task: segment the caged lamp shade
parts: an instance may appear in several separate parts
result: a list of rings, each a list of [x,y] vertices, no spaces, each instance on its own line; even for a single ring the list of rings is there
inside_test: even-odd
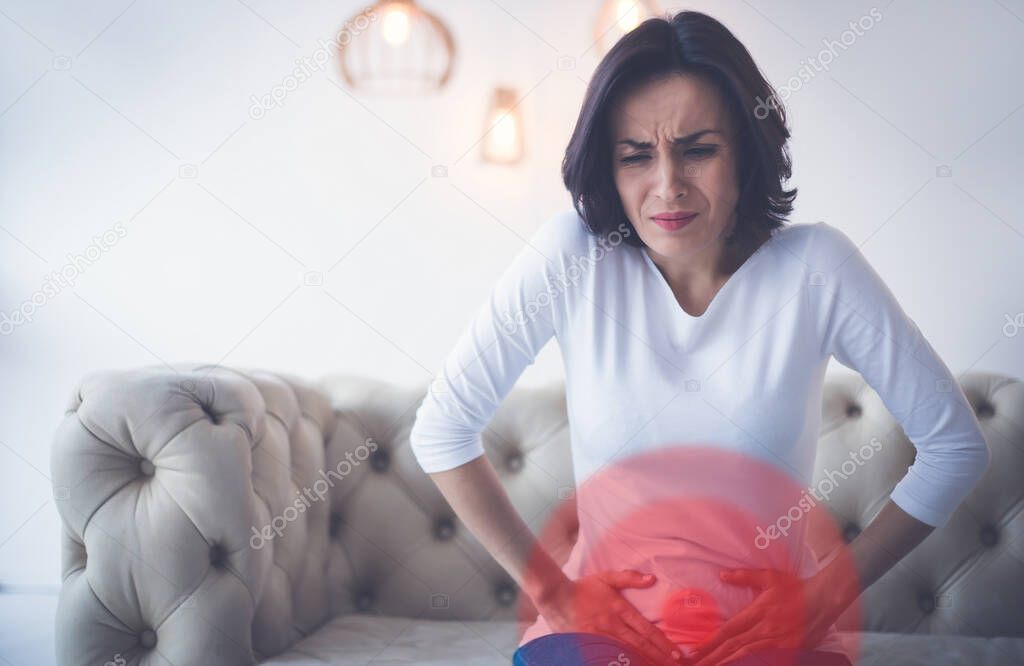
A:
[[[522,117],[518,108],[517,95],[514,89],[501,87],[495,90],[485,121],[484,136],[482,143],[482,161],[494,164],[514,164],[522,159],[524,142]]]
[[[404,96],[435,92],[444,87],[451,75],[455,52],[453,39],[448,29],[442,21],[422,8],[413,0],[381,0],[347,20],[344,26],[355,26],[347,38],[338,42],[338,53],[342,77],[352,90],[376,94]]]

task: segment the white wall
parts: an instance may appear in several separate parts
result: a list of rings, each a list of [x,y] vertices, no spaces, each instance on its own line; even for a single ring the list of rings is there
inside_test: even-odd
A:
[[[0,342],[3,376],[0,427],[0,585],[55,585],[59,574],[58,522],[48,481],[50,440],[77,379],[95,369],[200,361],[279,369],[314,378],[333,371],[364,373],[403,383],[427,382],[504,267],[543,219],[571,205],[558,176],[560,160],[595,60],[589,31],[599,2],[423,0],[449,24],[459,53],[451,85],[437,97],[402,100],[355,97],[342,88],[333,63],[259,120],[249,117],[250,96],[269,92],[363,5],[350,1],[108,0],[89,2],[0,0],[0,226],[0,311],[9,314],[106,230],[122,224],[123,237]],[[852,236],[953,371],[988,370],[1024,377],[1024,335],[1005,336],[1006,317],[1024,311],[1024,228],[1019,201],[1024,145],[1024,93],[1017,67],[1024,59],[1024,1],[1004,1],[780,2],[728,0],[685,4],[712,13],[736,31],[774,84],[781,86],[824,46],[876,6],[882,18],[788,98],[799,199],[794,222],[826,220]],[[518,86],[527,129],[527,160],[516,168],[483,165],[477,151],[487,104],[496,85]],[[521,380],[530,385],[561,376],[557,345],[550,344]],[[323,287],[301,286],[308,271],[325,272]],[[560,54],[578,58],[576,70],[557,69]],[[447,165],[448,178],[429,177],[434,164]],[[197,166],[196,178],[179,177],[186,165]],[[936,177],[939,165],[950,165],[953,177]]]

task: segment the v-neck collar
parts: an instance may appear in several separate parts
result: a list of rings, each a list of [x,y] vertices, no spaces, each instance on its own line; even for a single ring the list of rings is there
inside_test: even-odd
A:
[[[685,311],[676,299],[671,287],[644,247],[637,248],[643,257],[644,261],[660,285],[663,295],[667,297],[671,307],[678,315],[688,322],[703,322],[709,319],[713,314],[717,304],[727,296],[727,292],[737,280],[742,278],[744,273],[749,271],[756,259],[775,239],[782,228],[773,229],[771,234],[727,279],[715,294],[703,313],[698,316],[692,315]]]

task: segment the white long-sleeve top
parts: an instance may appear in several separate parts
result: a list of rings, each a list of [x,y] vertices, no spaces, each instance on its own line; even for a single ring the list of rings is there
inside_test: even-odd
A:
[[[861,374],[874,389],[917,449],[916,459],[890,496],[907,513],[935,527],[945,523],[987,467],[989,452],[973,412],[956,379],[853,242],[843,232],[824,222],[785,225],[732,274],[700,317],[690,316],[680,307],[668,283],[643,248],[630,246],[617,235],[600,238],[589,233],[573,208],[549,217],[515,258],[461,336],[418,409],[409,440],[416,459],[427,473],[452,469],[483,454],[480,434],[520,375],[553,336],[558,341],[563,359],[572,460],[577,488],[601,467],[625,456],[680,442],[709,443],[777,465],[805,488],[811,484],[820,422],[823,379],[830,356]]]

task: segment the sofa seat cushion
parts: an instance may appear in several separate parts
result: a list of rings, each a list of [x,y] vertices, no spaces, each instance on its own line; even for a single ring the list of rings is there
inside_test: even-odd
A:
[[[311,666],[325,664],[351,666],[371,664],[377,666],[416,664],[432,666],[509,666],[517,644],[516,624],[508,621],[485,621],[427,620],[359,614],[351,614],[335,618],[285,652],[263,663],[267,665]],[[879,633],[863,634],[859,666],[933,666],[937,664],[969,664],[973,666],[1002,666],[1006,664],[1024,664],[1024,638],[990,638],[947,635],[914,635]],[[843,641],[853,640],[853,634],[840,632]]]
[[[290,650],[262,663],[269,665],[309,666],[323,664],[351,666],[369,664],[384,666],[395,664],[420,664],[433,666],[496,665],[509,666],[518,642],[515,622],[495,621],[430,620],[381,616],[355,613],[334,618],[314,633],[298,642]]]

